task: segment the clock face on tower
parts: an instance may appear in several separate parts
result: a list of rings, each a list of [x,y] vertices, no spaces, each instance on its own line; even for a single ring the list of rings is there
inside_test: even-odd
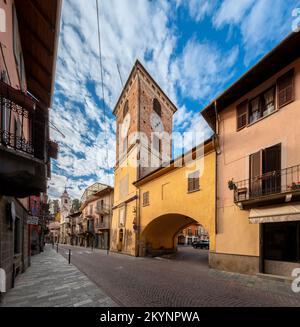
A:
[[[164,131],[164,127],[161,119],[157,113],[153,112],[151,114],[150,120],[151,126],[154,132],[159,132],[159,133]]]
[[[130,115],[128,112],[125,117],[121,126],[121,137],[124,138],[126,137],[130,126],[130,120],[131,122]]]

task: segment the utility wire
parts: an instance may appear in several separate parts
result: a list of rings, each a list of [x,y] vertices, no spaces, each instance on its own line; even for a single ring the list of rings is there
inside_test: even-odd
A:
[[[51,128],[54,130],[55,130],[60,134],[61,134],[62,137],[65,138],[65,135],[56,127],[54,123],[49,120],[49,122],[52,126],[52,128],[50,125],[50,129]]]
[[[124,88],[124,86],[122,78],[119,67],[118,62],[117,64],[117,68],[120,80],[122,88]]]
[[[99,58],[100,69],[101,81],[102,96],[103,112],[104,132],[104,139],[106,154],[105,158],[106,168],[107,169],[106,173],[107,185],[109,181],[108,175],[108,171],[109,167],[108,162],[108,145],[107,134],[106,113],[105,101],[104,86],[104,79],[102,59],[101,35],[100,22],[100,9],[99,2],[100,1],[96,0],[97,15],[98,35]]]

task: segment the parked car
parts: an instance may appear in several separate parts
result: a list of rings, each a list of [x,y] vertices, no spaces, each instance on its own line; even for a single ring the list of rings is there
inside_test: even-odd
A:
[[[194,241],[192,244],[193,248],[208,249],[209,249],[209,240],[201,240],[199,241]]]

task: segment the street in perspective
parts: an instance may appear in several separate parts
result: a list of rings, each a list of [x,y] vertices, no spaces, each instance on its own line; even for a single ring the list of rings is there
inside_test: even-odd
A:
[[[300,307],[300,98],[300,5],[297,1],[271,0],[248,1],[162,0],[158,1],[142,0],[0,0],[0,315],[10,308],[88,308],[87,324],[97,312],[99,322],[134,324],[146,314],[145,322],[186,323],[205,321],[225,318],[217,308],[233,307],[240,320],[259,319],[259,315],[239,312],[237,308]],[[215,308],[215,314],[196,310],[211,307]],[[141,309],[165,308],[159,314]],[[68,323],[80,323],[75,314]],[[267,319],[275,319],[270,310]]]

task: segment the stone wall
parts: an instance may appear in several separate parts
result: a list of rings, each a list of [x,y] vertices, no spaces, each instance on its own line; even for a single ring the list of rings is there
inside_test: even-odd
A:
[[[13,284],[13,274],[17,275],[18,274],[24,272],[30,263],[30,260],[28,248],[28,236],[27,213],[25,209],[16,199],[9,197],[0,196],[0,267],[5,270],[6,274],[6,284],[7,290],[11,288]],[[20,220],[20,253],[16,254],[14,252],[14,232],[13,225],[10,221],[10,217],[7,213],[7,205],[13,201],[15,204],[16,211],[16,215]]]
[[[210,268],[212,268],[227,271],[235,272],[243,274],[255,274],[259,273],[259,257],[255,256],[238,255],[210,252],[209,255],[209,264]]]

